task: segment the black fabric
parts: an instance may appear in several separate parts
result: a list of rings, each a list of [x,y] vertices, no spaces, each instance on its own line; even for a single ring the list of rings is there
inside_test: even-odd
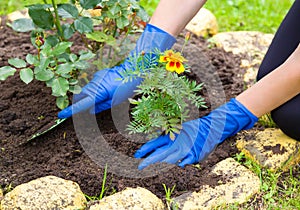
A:
[[[296,0],[293,4],[280,26],[274,37],[274,38],[263,60],[257,75],[257,80],[259,80],[266,75],[279,66],[289,57],[299,44],[300,38],[300,0]],[[272,111],[271,115],[274,121],[283,132],[289,136],[295,139],[300,140],[300,94],[284,104]]]

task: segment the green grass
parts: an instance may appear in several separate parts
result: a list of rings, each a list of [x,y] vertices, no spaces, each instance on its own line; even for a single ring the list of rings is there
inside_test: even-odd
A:
[[[263,209],[277,210],[284,209],[282,210],[291,209],[300,209],[300,169],[299,165],[292,168],[291,167],[289,171],[285,172],[279,170],[275,172],[265,168],[260,167],[260,166],[251,160],[245,157],[246,156],[242,153],[236,155],[236,160],[248,168],[256,174],[260,179],[261,185],[260,192],[256,195],[250,201],[245,204],[239,205],[230,205],[225,208],[228,209],[259,209],[263,207]],[[259,206],[257,206],[259,202]]]
[[[267,33],[274,33],[290,7],[294,1],[294,0],[230,0],[208,0],[204,7],[208,9],[216,16],[219,26],[219,31],[229,31],[246,30],[259,31]],[[156,6],[159,1],[157,0],[141,0],[141,3],[148,12],[148,13],[152,14],[154,10],[153,8]]]
[[[294,1],[294,0],[233,0],[211,1],[207,1],[205,8],[209,9],[217,18],[220,27],[220,31],[224,31],[251,30],[264,32],[269,33],[274,33],[290,7]]]

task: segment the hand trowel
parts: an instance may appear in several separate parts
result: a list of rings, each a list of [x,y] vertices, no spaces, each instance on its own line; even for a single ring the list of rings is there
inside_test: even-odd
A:
[[[35,133],[23,143],[27,143],[40,136],[44,134],[53,129],[65,121],[68,118],[64,118],[62,119],[58,119],[54,120],[54,122],[42,128]]]

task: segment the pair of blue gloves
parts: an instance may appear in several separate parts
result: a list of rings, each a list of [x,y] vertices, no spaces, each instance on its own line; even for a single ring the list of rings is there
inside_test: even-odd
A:
[[[184,123],[181,132],[176,137],[174,141],[169,138],[168,135],[159,137],[148,142],[135,152],[135,158],[145,158],[138,167],[140,170],[151,164],[159,162],[165,162],[178,165],[183,167],[187,164],[191,164],[199,162],[205,159],[214,149],[219,144],[229,137],[234,135],[241,130],[251,128],[258,119],[245,107],[240,102],[233,98],[228,102],[213,111],[208,115],[204,117]],[[99,71],[95,73],[93,78],[82,90],[80,94],[74,95],[74,101],[72,105],[58,113],[58,118],[67,118],[84,110],[88,110],[92,113],[98,113],[112,107],[133,96],[136,87],[142,81],[138,78],[124,84],[121,79],[123,71],[134,67],[128,58],[121,65]],[[176,41],[174,37],[162,30],[150,24],[148,24],[137,42],[135,49],[131,52],[129,57],[133,57],[142,52],[146,53],[156,49],[163,51],[171,48]]]

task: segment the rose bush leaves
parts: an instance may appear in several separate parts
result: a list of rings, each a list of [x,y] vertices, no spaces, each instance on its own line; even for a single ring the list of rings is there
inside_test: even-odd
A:
[[[12,26],[13,30],[17,31],[18,32],[28,32],[34,30],[36,28],[32,20],[27,18],[22,18],[20,19],[16,19],[18,20],[13,21]]]
[[[16,70],[15,68],[8,66],[3,66],[5,67],[1,67],[0,70],[0,80],[5,80],[6,78],[15,74]]]
[[[82,8],[85,9],[92,9],[97,5],[103,1],[104,0],[81,0],[79,1]]]
[[[30,6],[28,12],[34,24],[40,28],[45,29],[52,29],[52,28],[54,24],[54,18],[51,11],[48,9],[52,7],[52,5],[48,4],[35,4],[37,5]]]
[[[122,61],[130,50],[127,36],[140,29],[139,26],[141,21],[145,22],[149,19],[148,15],[136,0],[112,0],[108,1],[100,0],[73,0],[68,3],[57,4],[52,0],[50,4],[33,4],[28,6],[28,13],[30,18],[24,18],[13,21],[11,27],[18,32],[31,32],[31,44],[37,48],[37,55],[27,54],[25,60],[18,58],[13,58],[8,60],[9,66],[0,67],[0,80],[4,80],[18,72],[21,80],[27,84],[34,80],[38,80],[43,82],[52,89],[52,93],[56,98],[56,104],[61,110],[69,105],[68,92],[78,94],[81,90],[79,83],[78,78],[83,79],[86,84],[87,81],[87,73],[82,71],[88,68],[90,60],[94,58],[96,54],[99,59],[92,62],[100,69],[112,67]],[[86,50],[83,52],[72,53],[71,47],[73,43],[69,40],[75,33],[79,33]],[[102,53],[109,52],[107,56]],[[90,11],[96,11],[95,15]],[[96,27],[100,24],[103,27]]]
[[[66,18],[76,18],[80,15],[79,14],[78,10],[76,6],[71,4],[61,4],[59,5],[58,6],[58,13],[61,17]]]
[[[45,82],[48,87],[51,87],[53,96],[57,97],[56,103],[59,108],[63,109],[69,104],[67,94],[68,91],[75,93],[79,93],[82,89],[78,84],[78,77],[81,70],[86,68],[90,65],[88,61],[96,55],[89,51],[85,52],[80,52],[80,56],[65,52],[72,46],[72,42],[59,42],[56,46],[52,47],[46,44],[42,47],[39,59],[37,55],[28,54],[25,60],[17,58],[13,58],[8,61],[11,66],[5,66],[0,68],[0,80],[4,80],[8,77],[14,75],[16,71],[20,71],[20,79],[27,84],[31,82],[34,79]]]
[[[20,72],[20,77],[23,82],[27,84],[31,82],[33,79],[33,71],[29,68],[23,68],[25,69],[21,69]]]

